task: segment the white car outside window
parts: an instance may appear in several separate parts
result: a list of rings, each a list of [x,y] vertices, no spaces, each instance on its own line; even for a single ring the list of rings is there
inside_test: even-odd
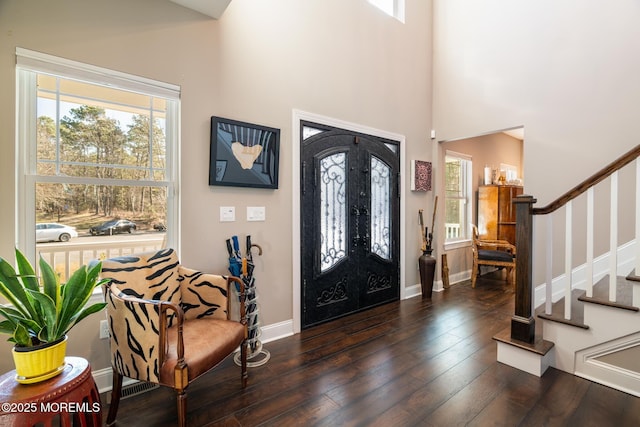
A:
[[[36,242],[46,242],[55,241],[66,242],[73,238],[79,237],[75,228],[66,225],[54,223],[40,223],[36,225]]]

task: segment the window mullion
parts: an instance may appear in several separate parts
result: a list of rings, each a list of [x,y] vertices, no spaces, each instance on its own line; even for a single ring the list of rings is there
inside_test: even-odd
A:
[[[180,254],[180,239],[177,238],[180,234],[180,218],[181,214],[179,201],[180,199],[180,163],[178,145],[180,126],[180,105],[177,101],[171,100],[167,100],[166,110],[165,131],[165,142],[166,146],[164,167],[165,173],[165,179],[172,184],[168,187],[167,198],[167,224],[168,228],[166,233],[167,245],[176,249]]]
[[[54,176],[42,175],[32,175],[33,182],[44,183],[49,183],[98,185],[123,186],[146,187],[168,187],[171,185],[170,181],[136,180],[114,179],[103,178],[85,177]]]
[[[61,159],[61,155],[60,124],[60,80],[57,76],[55,79],[56,84],[55,99],[55,103],[56,105],[55,110],[56,118],[55,116],[56,130],[56,142],[55,165],[56,173],[58,176],[61,172],[61,167],[60,163]],[[37,146],[37,140],[36,143]]]
[[[154,134],[153,130],[154,126],[154,108],[153,110],[154,97],[150,96],[149,99],[149,131],[148,139],[149,137],[148,152],[149,161],[148,170],[148,179],[153,179],[154,175],[154,169],[153,155],[154,151],[153,146],[155,142],[154,139]]]
[[[27,234],[35,229],[35,194],[33,180],[29,177],[36,172],[36,147],[37,131],[36,127],[37,101],[36,73],[21,69],[18,73],[17,91],[18,143],[17,191],[15,203],[16,209],[15,228],[16,232],[15,239],[15,246],[22,250],[28,257],[33,264],[35,260],[35,244],[34,239],[28,238]]]

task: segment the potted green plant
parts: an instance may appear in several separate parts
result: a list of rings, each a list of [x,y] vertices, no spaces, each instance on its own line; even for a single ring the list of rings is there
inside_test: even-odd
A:
[[[60,373],[64,367],[67,333],[72,327],[89,315],[103,309],[107,303],[97,303],[86,306],[95,288],[105,282],[99,278],[101,267],[100,261],[91,267],[83,266],[74,272],[66,283],[62,283],[52,267],[41,256],[39,262],[40,281],[36,275],[34,269],[26,257],[17,248],[15,252],[17,270],[7,261],[0,257],[0,293],[10,304],[0,304],[0,314],[6,319],[0,323],[0,332],[10,335],[8,340],[14,344],[13,352],[17,381],[24,383],[35,382],[50,378]]]

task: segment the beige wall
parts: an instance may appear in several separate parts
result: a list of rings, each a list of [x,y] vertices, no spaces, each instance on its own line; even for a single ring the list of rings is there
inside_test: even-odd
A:
[[[569,188],[637,144],[636,114],[640,91],[640,56],[628,54],[640,50],[640,26],[635,24],[640,16],[640,4],[632,0],[621,0],[613,4],[575,0],[561,2],[524,0],[511,2],[436,0],[434,4],[434,124],[440,140],[458,139],[522,125],[527,129],[524,159],[528,177],[526,188],[544,205],[562,193],[565,185]]]
[[[292,212],[292,176],[296,161],[292,157],[292,109],[298,109],[406,136],[406,158],[401,160],[408,169],[410,158],[431,159],[432,144],[428,137],[431,124],[431,0],[406,0],[406,24],[387,17],[364,1],[324,0],[234,0],[218,22],[164,0],[57,0],[4,0],[0,1],[0,88],[3,95],[0,101],[0,192],[5,203],[0,204],[0,256],[11,257],[15,241],[15,108],[15,47],[20,47],[179,85],[182,99],[181,220],[181,259],[186,265],[209,271],[226,271],[226,237],[249,234],[264,248],[264,255],[255,261],[260,297],[263,326],[292,319],[292,223],[298,220],[298,212]],[[281,128],[279,190],[208,187],[209,121],[212,114]],[[72,330],[68,353],[89,358],[94,370],[108,367],[106,341],[97,340],[99,315]],[[416,261],[418,254],[417,209],[430,207],[432,194],[405,192],[407,236],[406,246],[406,286],[418,284]],[[247,223],[244,219],[245,206],[266,206],[266,223]],[[236,206],[238,222],[219,223],[219,206]],[[0,371],[11,369],[9,358],[0,358]]]
[[[637,144],[637,113],[640,102],[640,56],[630,53],[640,51],[640,3],[633,0],[623,0],[611,3],[575,0],[561,2],[524,0],[507,2],[451,0],[434,0],[434,50],[433,121],[439,140],[456,139],[523,125],[526,131],[524,148],[525,192],[538,198],[539,206],[547,204]],[[544,253],[536,253],[537,259],[544,259]],[[562,249],[554,252],[562,257]],[[575,242],[574,247],[585,247]],[[634,198],[624,198],[632,203]]]

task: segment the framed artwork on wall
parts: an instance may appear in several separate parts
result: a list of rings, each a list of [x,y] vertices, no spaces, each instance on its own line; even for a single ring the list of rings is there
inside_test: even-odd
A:
[[[278,174],[280,129],[212,116],[211,121],[209,179],[209,185],[263,188],[278,189]]]
[[[431,191],[431,184],[432,166],[431,162],[424,161],[418,160],[413,160],[411,164],[411,191]]]

